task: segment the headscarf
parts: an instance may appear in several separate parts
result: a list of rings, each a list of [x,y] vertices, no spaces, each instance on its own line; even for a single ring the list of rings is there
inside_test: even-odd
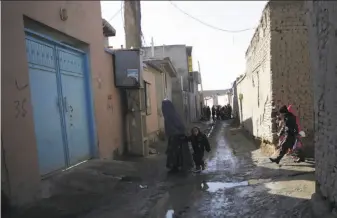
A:
[[[284,113],[282,114],[289,112],[285,104],[284,106],[283,106],[279,109],[279,113]]]
[[[181,134],[185,134],[185,127],[179,115],[176,111],[171,101],[167,99],[164,99],[162,102],[162,112],[164,117],[165,131],[166,135],[170,137],[171,136]]]
[[[198,135],[202,133],[200,128],[196,126],[194,126],[191,130],[191,135],[194,136],[193,130],[196,129],[198,130]]]
[[[298,128],[299,133],[301,131],[300,122],[298,116],[297,117],[295,111],[292,106],[293,105],[289,105],[287,109],[289,112],[293,114],[296,118],[296,121]]]

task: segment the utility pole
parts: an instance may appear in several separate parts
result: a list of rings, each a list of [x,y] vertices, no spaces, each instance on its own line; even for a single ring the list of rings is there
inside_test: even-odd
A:
[[[124,23],[126,46],[127,49],[134,48],[140,48],[142,47],[141,34],[142,34],[141,27],[141,10],[140,1],[138,0],[125,0],[124,3],[124,19],[125,25]]]
[[[146,116],[145,107],[144,107],[146,99],[143,100],[142,96],[144,96],[144,86],[139,89],[127,89],[126,92],[128,108],[127,119],[127,133],[128,149],[129,153],[136,155],[144,156],[148,156],[148,144],[146,136],[142,133],[146,133]],[[141,36],[142,33],[141,28],[141,15],[140,0],[124,0],[124,17],[125,39],[126,49],[141,49],[142,45]],[[140,57],[141,63],[140,64],[140,81],[142,81],[142,57]],[[142,50],[140,50],[140,56],[142,55]]]

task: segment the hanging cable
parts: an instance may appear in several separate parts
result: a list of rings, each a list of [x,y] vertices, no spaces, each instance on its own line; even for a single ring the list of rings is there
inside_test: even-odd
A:
[[[104,27],[112,20],[118,15],[121,10],[122,12],[122,8],[123,4],[120,9],[116,12],[114,13],[112,17],[108,20],[107,19],[107,23],[106,23],[102,26]]]
[[[228,30],[216,27],[205,22],[199,19],[194,17],[181,9],[175,4],[170,0],[169,1],[174,7],[187,16],[204,25],[209,27],[223,32],[234,33],[238,33],[247,31],[257,29],[255,28],[250,28],[238,30]]]
[[[147,46],[147,44],[145,40],[144,34],[143,33],[141,29],[141,34],[142,40],[145,46]]]
[[[123,1],[121,1],[121,8],[120,13],[121,11],[121,17],[123,24],[124,30],[125,28],[124,15],[123,5]]]

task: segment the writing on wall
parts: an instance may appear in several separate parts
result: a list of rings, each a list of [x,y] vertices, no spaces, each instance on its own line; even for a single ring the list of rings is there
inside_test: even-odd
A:
[[[18,99],[13,102],[14,106],[15,114],[15,118],[23,117],[23,119],[26,115],[27,113],[26,106],[27,100],[24,96],[23,98]],[[17,90],[21,92],[22,91],[26,89],[29,85],[28,83],[24,84],[20,84],[16,78],[15,81],[15,86]]]

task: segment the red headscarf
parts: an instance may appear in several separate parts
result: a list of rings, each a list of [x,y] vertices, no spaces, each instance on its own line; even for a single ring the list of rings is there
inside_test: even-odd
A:
[[[298,127],[299,133],[301,130],[301,128],[299,119],[296,115],[295,111],[292,106],[293,105],[289,105],[287,109],[288,109],[288,111],[292,113],[296,118],[296,122]]]

